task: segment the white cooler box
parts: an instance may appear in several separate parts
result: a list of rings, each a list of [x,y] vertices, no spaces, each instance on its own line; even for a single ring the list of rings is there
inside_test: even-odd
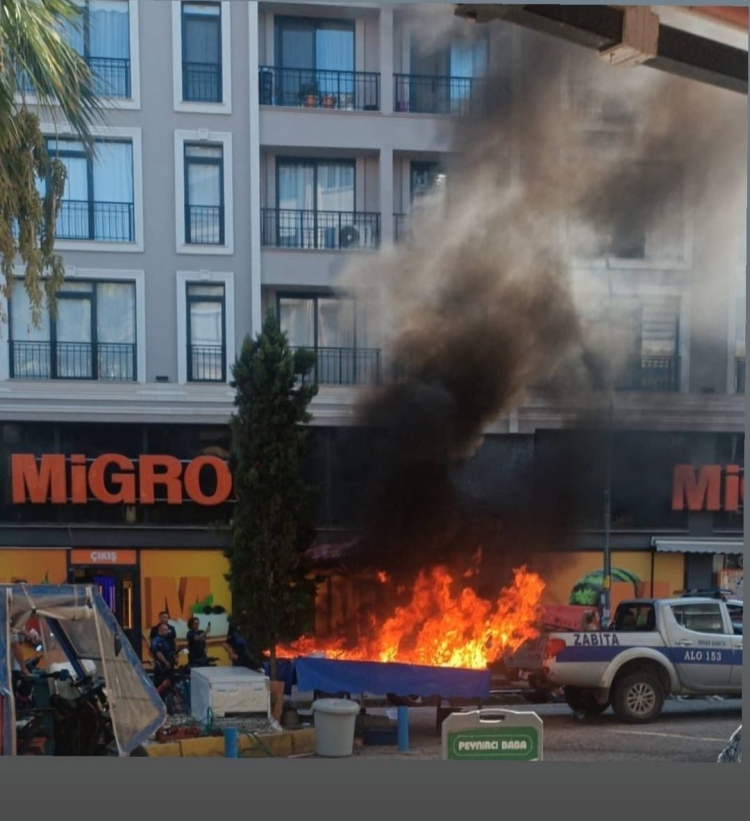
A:
[[[260,715],[270,718],[270,693],[269,680],[264,674],[240,667],[207,667],[192,669],[191,674],[190,696],[192,717],[205,721],[209,710],[217,717],[223,717],[231,714]]]

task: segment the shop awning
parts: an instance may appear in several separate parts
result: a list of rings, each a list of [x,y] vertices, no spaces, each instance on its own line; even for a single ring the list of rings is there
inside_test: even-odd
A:
[[[659,552],[695,553],[710,554],[739,554],[744,553],[744,542],[742,538],[724,539],[660,538],[654,538],[651,545]]]

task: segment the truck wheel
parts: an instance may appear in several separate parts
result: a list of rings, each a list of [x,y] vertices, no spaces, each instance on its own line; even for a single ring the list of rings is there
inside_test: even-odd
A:
[[[588,715],[598,715],[603,713],[607,710],[609,703],[600,704],[596,699],[593,691],[581,688],[571,687],[565,687],[564,690],[565,699],[569,707],[575,712],[582,712]]]
[[[626,676],[615,685],[612,704],[616,716],[624,722],[634,724],[653,722],[662,712],[664,700],[664,691],[658,677],[646,671],[639,671]]]

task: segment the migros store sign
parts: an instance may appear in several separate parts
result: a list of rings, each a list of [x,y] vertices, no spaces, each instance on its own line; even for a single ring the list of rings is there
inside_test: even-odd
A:
[[[140,455],[136,461],[120,454],[109,453],[90,459],[83,455],[46,454],[39,457],[32,454],[12,454],[11,459],[12,500],[14,504],[87,504],[92,500],[103,504],[150,505],[165,502],[170,505],[179,505],[188,500],[203,506],[215,506],[226,502],[232,494],[232,477],[226,461],[214,456],[201,456],[184,463],[174,457],[166,455]],[[200,482],[203,475],[213,480]]]

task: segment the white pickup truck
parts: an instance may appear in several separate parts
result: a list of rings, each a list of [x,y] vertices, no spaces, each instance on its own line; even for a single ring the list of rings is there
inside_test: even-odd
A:
[[[742,686],[742,626],[726,602],[710,598],[682,598],[669,599],[638,599],[623,601],[617,608],[610,629],[602,631],[552,632],[547,637],[543,674],[553,688],[563,686],[567,703],[576,712],[599,714],[611,706],[618,718],[629,723],[648,723],[659,718],[666,695],[740,695]]]

